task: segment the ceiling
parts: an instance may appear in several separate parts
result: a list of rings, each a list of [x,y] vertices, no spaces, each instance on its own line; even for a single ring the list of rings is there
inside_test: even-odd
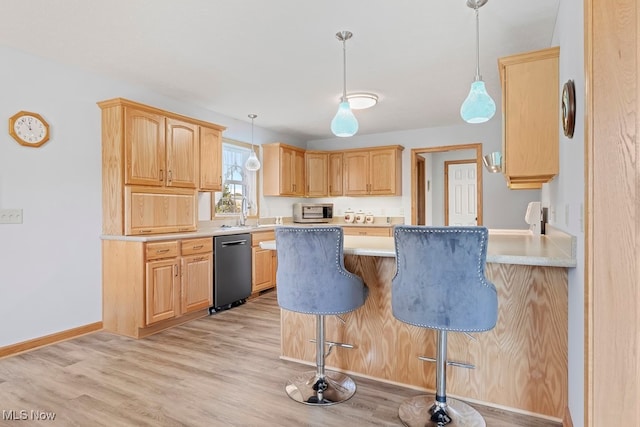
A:
[[[230,117],[249,122],[248,113],[258,114],[254,125],[307,140],[333,138],[329,126],[342,94],[342,44],[334,35],[347,29],[354,34],[347,44],[347,92],[375,92],[380,98],[378,105],[368,110],[356,111],[362,134],[461,124],[459,110],[475,74],[475,12],[462,0],[332,0],[312,1],[290,0],[130,0],[89,1],[82,0],[1,0],[0,44],[102,74],[111,78],[142,85],[158,93],[209,109]],[[480,11],[480,72],[499,109],[501,95],[497,63],[498,57],[551,46],[559,0],[490,0]]]

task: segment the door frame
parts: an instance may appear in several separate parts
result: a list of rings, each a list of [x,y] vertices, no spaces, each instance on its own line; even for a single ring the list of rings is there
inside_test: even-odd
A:
[[[477,201],[478,225],[483,225],[482,205],[483,196],[482,177],[483,173],[482,168],[482,143],[464,144],[432,147],[416,148],[411,150],[411,224],[417,224],[417,212],[418,190],[417,180],[418,170],[418,159],[420,154],[426,154],[462,150],[475,150],[476,154],[477,173],[476,177],[477,183]]]

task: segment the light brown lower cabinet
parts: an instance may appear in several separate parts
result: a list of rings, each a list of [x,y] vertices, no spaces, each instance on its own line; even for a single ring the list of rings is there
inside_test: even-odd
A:
[[[276,264],[276,251],[263,249],[259,247],[260,242],[265,241],[275,240],[275,233],[271,230],[252,233],[252,294],[268,289],[273,288],[276,284],[275,280]]]
[[[344,235],[365,236],[373,236],[392,237],[392,227],[382,227],[360,226],[342,226]]]
[[[103,327],[107,331],[136,338],[140,338],[175,325],[206,315],[209,307],[213,305],[213,244],[212,237],[154,242],[142,242],[115,240],[103,240]]]

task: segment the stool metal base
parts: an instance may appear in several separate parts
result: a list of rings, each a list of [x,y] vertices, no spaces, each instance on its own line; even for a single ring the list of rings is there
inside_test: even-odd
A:
[[[482,416],[471,406],[459,400],[453,399],[447,397],[446,412],[451,421],[447,423],[446,421],[432,421],[432,415],[438,408],[435,401],[435,394],[417,396],[403,401],[399,408],[398,415],[404,425],[410,427],[441,427],[445,426],[450,427],[486,427],[486,424]]]
[[[349,399],[355,394],[356,388],[355,382],[348,376],[339,372],[331,371],[326,371],[323,379],[319,377],[316,371],[308,371],[288,381],[285,389],[290,398],[298,402],[310,405],[324,406],[331,405],[343,402]]]

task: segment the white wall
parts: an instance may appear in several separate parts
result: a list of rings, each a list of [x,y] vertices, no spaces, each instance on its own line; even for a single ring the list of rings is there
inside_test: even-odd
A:
[[[574,426],[584,426],[584,266],[584,233],[583,218],[584,194],[584,126],[585,122],[584,87],[585,83],[584,68],[584,39],[583,0],[562,0],[560,4],[552,45],[560,45],[560,81],[559,96],[565,82],[570,79],[574,80],[576,91],[576,121],[573,139],[566,138],[559,122],[560,148],[560,173],[552,182],[544,186],[542,192],[543,203],[550,207],[550,222],[555,226],[577,237],[577,267],[569,270],[568,321],[569,406]]]
[[[368,135],[357,134],[353,137],[308,141],[307,149],[328,150],[402,144],[405,148],[402,155],[403,171],[403,195],[399,197],[340,197],[333,200],[339,216],[345,208],[372,210],[375,216],[380,210],[386,214],[405,216],[405,223],[410,223],[411,215],[411,163],[411,149],[419,148],[476,143],[483,143],[483,154],[501,150],[501,119],[497,116],[485,124],[470,124],[462,123],[458,126],[419,129]],[[484,225],[490,228],[525,229],[529,227],[524,221],[524,215],[528,202],[541,199],[540,190],[508,190],[503,174],[493,174],[483,171],[483,213]],[[493,94],[494,99],[500,99],[500,93]]]
[[[23,208],[23,224],[0,224],[0,347],[85,325],[102,320],[100,235],[101,231],[101,139],[100,110],[95,102],[116,97],[122,97],[229,127],[224,136],[250,142],[251,128],[250,121],[238,121],[207,110],[181,103],[153,93],[141,87],[132,86],[0,46],[0,99],[0,115],[4,124],[0,137],[0,208]],[[39,113],[49,122],[52,138],[40,148],[22,147],[7,133],[8,118],[21,110]],[[305,143],[287,136],[263,130],[256,126],[254,139],[257,144],[279,140],[296,146]]]

